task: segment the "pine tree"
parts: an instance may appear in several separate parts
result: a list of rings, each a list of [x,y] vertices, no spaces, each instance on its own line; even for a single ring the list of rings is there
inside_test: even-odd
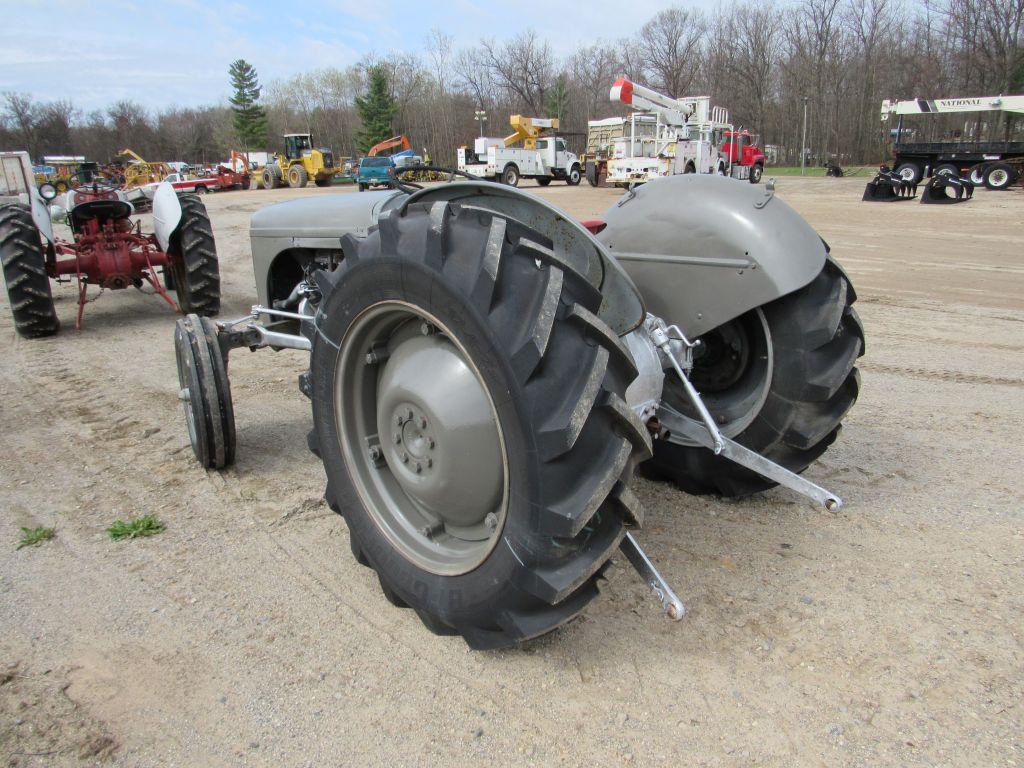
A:
[[[548,91],[545,106],[547,113],[547,117],[553,117],[558,118],[561,124],[563,116],[568,109],[569,95],[567,81],[564,74],[560,74],[551,90]]]
[[[267,143],[267,119],[264,109],[258,102],[261,90],[255,68],[243,59],[239,59],[230,64],[229,73],[234,93],[230,100],[234,114],[233,119],[234,127],[245,150],[265,148]]]
[[[360,152],[366,152],[374,145],[392,136],[392,121],[398,107],[390,92],[387,74],[382,67],[374,67],[368,70],[369,80],[369,89],[366,95],[355,99],[358,113],[362,123],[362,129],[358,136],[357,145]]]

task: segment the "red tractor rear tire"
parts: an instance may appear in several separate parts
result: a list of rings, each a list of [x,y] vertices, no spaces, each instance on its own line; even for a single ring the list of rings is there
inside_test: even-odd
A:
[[[182,218],[168,249],[171,260],[170,267],[179,305],[183,313],[193,313],[206,316],[219,314],[220,308],[220,290],[219,267],[212,227],[204,205],[196,195],[180,195]]]
[[[59,330],[60,324],[55,311],[41,237],[28,208],[18,204],[2,204],[0,208],[0,260],[17,333],[26,338],[38,338],[53,335]]]

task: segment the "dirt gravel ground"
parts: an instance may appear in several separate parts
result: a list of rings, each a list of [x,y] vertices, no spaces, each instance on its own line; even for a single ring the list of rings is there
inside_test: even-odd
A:
[[[239,443],[236,467],[207,475],[192,458],[176,393],[171,314],[159,299],[132,292],[108,293],[87,308],[85,330],[75,332],[73,288],[56,290],[64,330],[53,340],[24,341],[14,331],[5,296],[0,310],[0,762],[12,766],[274,766],[407,765],[1024,766],[1024,521],[1024,257],[1024,192],[979,192],[970,204],[949,207],[859,202],[865,179],[786,179],[778,193],[817,226],[855,282],[867,338],[862,393],[838,442],[807,474],[841,493],[848,503],[839,514],[825,513],[781,490],[738,501],[691,497],[658,482],[637,480],[648,521],[639,538],[688,605],[683,622],[669,623],[636,575],[620,561],[585,615],[553,635],[511,652],[471,653],[460,639],[431,636],[412,612],[387,604],[371,572],[352,561],[344,522],[322,504],[323,470],[304,445],[311,414],[295,383],[304,366],[301,353],[235,352],[231,364]],[[224,316],[244,314],[254,297],[247,228],[249,214],[271,201],[328,192],[311,189],[209,195],[224,282]],[[618,196],[616,190],[554,185],[539,192],[579,217],[599,216]],[[153,538],[113,543],[104,532],[114,519],[156,513],[168,528]],[[16,551],[19,525],[56,527],[56,539]]]

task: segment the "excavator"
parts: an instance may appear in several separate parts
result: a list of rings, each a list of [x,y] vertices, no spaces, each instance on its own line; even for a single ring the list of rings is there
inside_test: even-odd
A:
[[[400,135],[380,142],[370,148],[367,153],[367,157],[374,157],[381,153],[390,149],[399,148],[397,152],[407,151],[411,149],[410,141],[406,135]]]

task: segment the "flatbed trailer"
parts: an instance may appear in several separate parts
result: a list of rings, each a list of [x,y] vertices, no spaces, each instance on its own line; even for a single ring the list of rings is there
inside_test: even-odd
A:
[[[1024,114],[1024,96],[996,96],[989,97],[929,100],[883,101],[881,115],[885,123],[892,114],[898,116],[898,124],[894,131],[892,168],[903,178],[916,184],[926,177],[936,175],[952,175],[969,178],[975,184],[983,184],[990,189],[1007,189],[1024,175],[1024,140],[1006,138],[1001,140],[984,139],[968,140],[961,138],[943,141],[904,141],[904,116],[997,112],[1006,116],[1005,131],[1009,135],[1016,115]],[[976,132],[990,134],[1000,129],[997,121],[987,121],[987,129]],[[969,123],[961,127],[964,133],[969,133]],[[981,126],[981,118],[976,121]]]

